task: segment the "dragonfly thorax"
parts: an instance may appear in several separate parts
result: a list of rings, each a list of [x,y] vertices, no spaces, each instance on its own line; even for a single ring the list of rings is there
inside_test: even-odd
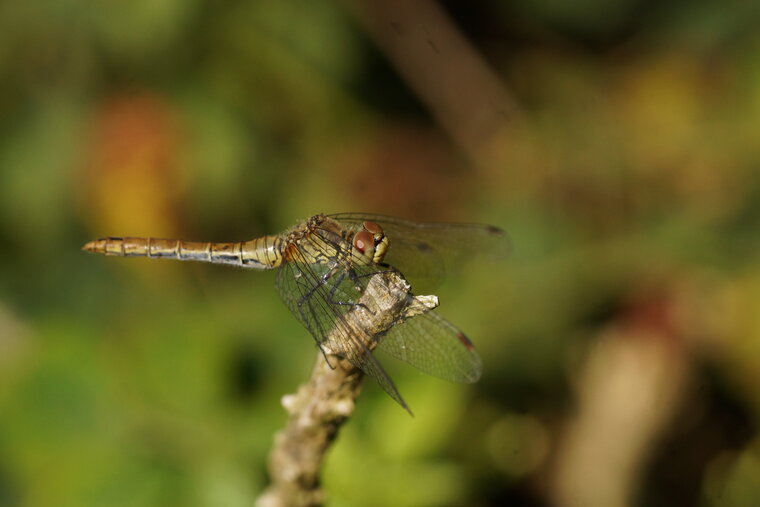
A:
[[[363,221],[360,226],[347,226],[327,216],[321,214],[310,217],[305,223],[292,229],[287,235],[285,253],[286,261],[297,258],[290,249],[296,249],[298,260],[302,262],[328,265],[332,268],[339,264],[344,264],[348,269],[352,265],[366,265],[382,263],[389,246],[389,240],[380,225],[371,221]]]

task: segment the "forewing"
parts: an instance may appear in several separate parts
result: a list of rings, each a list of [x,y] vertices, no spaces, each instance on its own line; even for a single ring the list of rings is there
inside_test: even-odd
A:
[[[357,292],[353,282],[346,277],[338,283],[340,273],[336,273],[323,282],[323,277],[330,271],[326,264],[304,262],[305,258],[297,260],[299,256],[296,251],[293,262],[285,262],[278,271],[276,278],[276,286],[282,300],[300,322],[312,335],[321,348],[330,337],[329,347],[333,352],[344,357],[367,374],[374,378],[387,393],[403,407],[410,411],[393,382],[360,337],[356,336],[345,320],[345,315],[353,307],[349,304],[338,304],[338,302],[348,303],[357,301],[366,287],[367,277],[358,278],[361,290]]]
[[[396,358],[406,362],[426,373],[450,381],[466,383],[476,382],[481,376],[481,359],[471,342],[459,329],[433,311],[414,317],[392,327],[381,340],[377,348]]]
[[[390,245],[384,261],[399,270],[412,284],[416,293],[424,293],[436,287],[441,281],[447,271],[455,270],[464,263],[479,258],[484,258],[497,261],[506,258],[511,248],[508,236],[504,231],[494,226],[482,224],[432,223],[419,223],[388,216],[362,213],[341,213],[328,216],[356,230],[366,221],[376,222],[382,227],[389,240]]]

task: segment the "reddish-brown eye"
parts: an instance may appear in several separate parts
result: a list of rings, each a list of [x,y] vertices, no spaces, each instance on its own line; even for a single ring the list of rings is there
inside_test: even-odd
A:
[[[367,231],[360,231],[354,236],[353,243],[355,248],[361,253],[365,253],[366,250],[374,245],[373,236]]]
[[[369,221],[365,221],[364,223],[363,221],[363,226],[366,231],[368,231],[374,235],[378,235],[383,233],[383,230],[381,226],[374,222]]]

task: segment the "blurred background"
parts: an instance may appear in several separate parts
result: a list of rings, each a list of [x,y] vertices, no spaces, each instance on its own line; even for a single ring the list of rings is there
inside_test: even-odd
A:
[[[415,414],[413,419],[370,381],[327,459],[323,480],[332,505],[740,506],[760,503],[760,22],[758,2],[603,0],[524,2],[347,1],[343,2],[154,0],[1,2],[0,6],[0,506],[250,505],[266,484],[265,463],[274,432],[286,422],[279,399],[308,377],[316,354],[312,339],[281,303],[273,286],[274,274],[199,264],[92,256],[78,250],[85,241],[112,234],[236,242],[279,231],[317,212],[369,211],[423,220],[487,222],[509,231],[514,251],[506,263],[476,262],[451,275],[440,289],[441,313],[468,333],[484,358],[483,380],[473,386],[450,385],[400,364],[386,363]]]

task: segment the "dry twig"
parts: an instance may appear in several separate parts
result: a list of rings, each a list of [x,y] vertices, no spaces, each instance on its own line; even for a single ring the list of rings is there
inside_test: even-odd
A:
[[[287,426],[275,436],[274,447],[270,454],[268,466],[271,484],[256,502],[258,507],[303,506],[321,505],[325,498],[319,483],[319,474],[326,452],[336,436],[338,429],[353,412],[355,401],[360,391],[363,372],[346,360],[331,353],[329,336],[323,345],[324,357],[320,352],[309,381],[301,386],[296,394],[283,397],[282,404],[290,415]],[[438,305],[437,296],[414,296],[407,281],[396,271],[387,271],[373,275],[357,305],[343,316],[344,322],[370,351],[377,343],[377,338],[397,323],[407,318],[427,312]]]

